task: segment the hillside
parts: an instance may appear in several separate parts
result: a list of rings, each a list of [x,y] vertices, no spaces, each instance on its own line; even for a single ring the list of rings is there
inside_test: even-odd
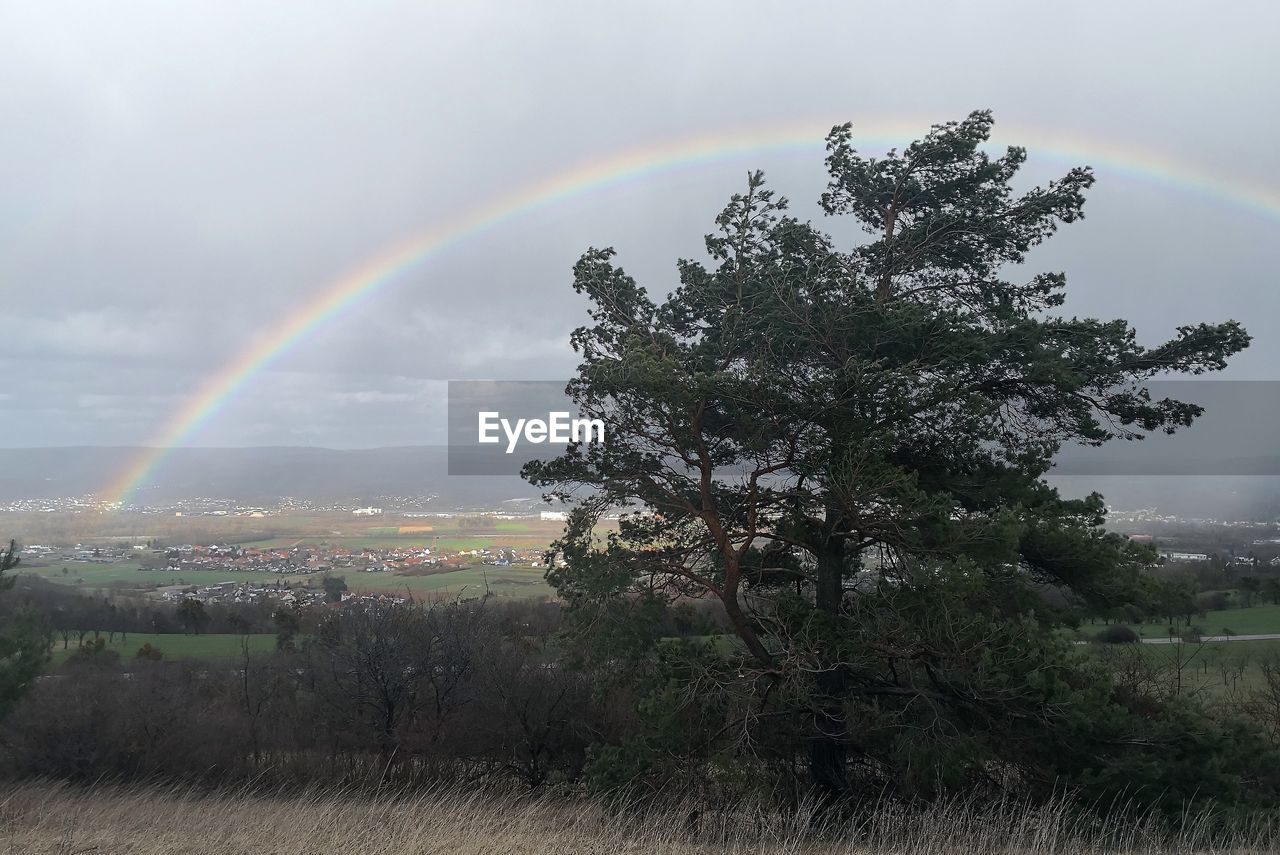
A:
[[[438,495],[442,504],[494,504],[515,497],[536,497],[538,492],[516,477],[490,476],[449,476],[446,449],[440,445],[347,450],[307,447],[179,448],[170,452],[137,492],[136,501],[148,505],[198,497],[225,498],[248,502],[271,502],[285,496],[315,501],[369,501],[380,496],[407,496]],[[99,494],[132,464],[143,449],[128,447],[53,447],[41,448],[0,449],[0,497],[38,499]]]

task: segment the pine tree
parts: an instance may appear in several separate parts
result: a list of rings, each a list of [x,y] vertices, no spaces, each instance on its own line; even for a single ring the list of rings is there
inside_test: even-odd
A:
[[[780,729],[789,709],[806,741],[811,782],[826,794],[846,794],[854,762],[907,776],[980,779],[995,759],[1052,782],[1068,762],[1046,733],[1062,734],[1073,704],[1110,702],[1067,664],[1072,654],[1054,632],[1062,617],[1043,592],[1104,608],[1142,598],[1151,550],[1105,532],[1102,498],[1064,499],[1044,481],[1062,445],[1131,440],[1189,425],[1201,410],[1191,403],[1153,399],[1142,383],[1157,374],[1217,371],[1250,340],[1237,322],[1184,326],[1164,344],[1144,348],[1128,322],[1063,316],[1064,274],[1017,275],[1029,251],[1081,214],[1092,173],[1082,167],[1047,185],[1016,194],[1011,185],[1027,154],[1019,147],[989,156],[990,113],[976,112],[879,159],[857,153],[850,125],[834,128],[827,140],[830,183],[820,202],[827,215],[853,218],[869,239],[844,250],[811,223],[797,221],[756,172],[720,215],[705,244],[713,264],[680,260],[678,288],[659,302],[615,264],[612,249],[590,249],[574,267],[574,288],[589,299],[591,323],[571,336],[582,363],[567,389],[583,414],[606,421],[607,440],[525,468],[530,481],[578,504],[557,547],[568,561],[547,574],[582,626],[632,644],[645,635],[622,630],[621,619],[687,597],[717,599],[745,654],[709,684],[734,687],[748,698],[735,708],[743,721],[721,732],[746,733],[751,721]],[[604,543],[595,535],[598,518],[609,509],[639,506]],[[708,703],[705,680],[687,703]]]
[[[0,628],[0,715],[6,714],[30,686],[48,660],[48,646],[37,615],[25,609],[10,609]],[[11,540],[6,551],[0,554],[0,592],[7,592],[13,589],[16,580],[11,571],[19,565],[19,552],[16,541]]]

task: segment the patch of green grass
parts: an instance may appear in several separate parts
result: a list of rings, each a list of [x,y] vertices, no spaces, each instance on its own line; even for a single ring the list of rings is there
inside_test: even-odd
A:
[[[477,564],[460,570],[424,576],[409,576],[392,573],[368,573],[352,568],[335,568],[331,574],[345,578],[350,588],[357,591],[426,593],[435,592],[456,596],[461,592],[465,597],[480,596],[487,589],[496,596],[527,598],[539,598],[553,595],[554,591],[544,580],[545,569],[522,566],[497,567]],[[86,565],[71,566],[67,575],[61,574],[60,567],[23,568],[28,572],[87,592],[115,587],[143,592],[174,585],[199,587],[230,581],[249,583],[255,585],[282,583],[290,587],[319,585],[323,574],[298,575],[248,571],[197,571],[141,570],[135,565]]]
[[[1280,640],[1243,641],[1165,644],[1089,645],[1090,655],[1101,657],[1121,670],[1135,656],[1159,672],[1158,682],[1167,690],[1202,694],[1210,697],[1229,698],[1250,692],[1262,685],[1264,679],[1261,667],[1264,662],[1280,663]]]
[[[511,566],[505,567],[480,565],[454,571],[423,576],[408,576],[391,573],[348,572],[334,574],[344,576],[349,588],[356,591],[385,592],[437,593],[470,598],[482,596],[486,590],[497,596],[525,598],[536,598],[553,595],[554,591],[545,581],[543,568]]]
[[[1246,635],[1271,634],[1280,633],[1280,605],[1267,604],[1244,608],[1209,611],[1203,616],[1193,616],[1192,625],[1199,628],[1203,635],[1223,635],[1227,634]],[[1146,623],[1130,625],[1143,637],[1168,637],[1171,624],[1166,621],[1154,621]],[[1106,627],[1102,623],[1082,625],[1081,630],[1085,635],[1093,636]],[[1185,621],[1179,619],[1176,624],[1179,634],[1186,628]]]
[[[747,654],[746,646],[738,636],[728,633],[710,635],[697,635],[681,637],[665,637],[660,639],[661,643],[670,644],[688,643],[697,644],[709,644],[718,654]]]
[[[274,538],[247,543],[243,546],[264,549],[289,549],[300,545],[317,547],[323,545],[346,548],[355,551],[366,549],[408,549],[426,547],[436,550],[456,551],[489,548],[512,544],[502,537],[467,536],[426,534],[381,536],[372,534],[347,536],[311,536],[299,538]]]
[[[122,587],[141,590],[177,585],[192,585],[199,586],[231,581],[256,583],[282,581],[288,584],[300,584],[303,580],[318,578],[318,574],[304,575],[282,575],[260,572],[228,570],[174,571],[164,569],[144,570],[135,565],[122,562],[118,564],[99,565],[93,564],[70,564],[66,574],[61,573],[61,566],[40,567],[23,565],[21,570],[26,574],[35,575],[53,582],[87,590],[112,587]]]
[[[261,549],[289,549],[302,542],[318,543],[326,539],[321,537],[302,538],[294,537],[272,537],[268,538],[244,542],[238,545],[247,548],[251,547]]]
[[[106,648],[117,652],[122,660],[133,659],[144,644],[150,644],[161,651],[166,660],[188,659],[229,660],[242,655],[242,640],[247,639],[251,652],[267,652],[275,649],[276,637],[271,634],[253,634],[245,636],[237,634],[202,634],[198,635],[130,633],[123,637],[117,634],[114,641],[106,643]],[[52,651],[52,663],[55,667],[64,663],[76,653],[77,641],[72,637],[69,647],[64,649],[62,639],[58,638]],[[94,638],[91,634],[86,637],[87,642]]]

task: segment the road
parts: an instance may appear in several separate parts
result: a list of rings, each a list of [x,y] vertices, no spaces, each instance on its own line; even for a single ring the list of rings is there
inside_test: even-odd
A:
[[[1218,636],[1201,636],[1199,641],[1212,643],[1221,642],[1280,640],[1280,633],[1275,634],[1265,634]],[[1174,637],[1163,637],[1159,638],[1141,638],[1143,644],[1170,644],[1179,643],[1182,639]]]
[[[1198,642],[1185,642],[1190,643],[1246,642],[1251,641],[1280,640],[1280,633],[1274,634],[1246,634],[1226,636],[1201,636]],[[1141,638],[1141,643],[1159,645],[1175,644],[1184,641],[1177,637],[1152,637],[1150,638]],[[1073,644],[1084,645],[1095,643],[1089,640],[1076,640]]]

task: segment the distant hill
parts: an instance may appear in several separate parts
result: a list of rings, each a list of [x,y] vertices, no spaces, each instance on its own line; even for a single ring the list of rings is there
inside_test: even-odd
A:
[[[1280,521],[1280,477],[1272,475],[1238,476],[1194,475],[1051,475],[1047,480],[1065,496],[1082,496],[1095,491],[1103,495],[1108,505],[1119,510],[1151,509],[1166,514],[1182,517],[1227,520]]]
[[[339,450],[309,447],[181,448],[171,451],[135,495],[139,503],[156,504],[200,497],[233,499],[248,503],[271,502],[285,496],[316,501],[369,501],[381,496],[416,496],[438,494],[442,503],[453,505],[492,505],[517,497],[536,498],[540,492],[517,477],[491,476],[449,476],[445,446],[419,446],[354,450]],[[127,447],[60,447],[52,448],[0,449],[0,503],[20,498],[39,499],[98,494],[135,460],[143,449]]]
[[[441,507],[496,507],[513,498],[537,499],[540,492],[515,476],[450,476],[444,446],[415,446],[356,450],[339,450],[309,447],[185,448],[172,450],[135,495],[137,503],[155,505],[203,497],[267,504],[286,497],[322,502],[369,503],[380,497],[437,495]],[[1127,445],[1069,455],[1050,480],[1066,495],[1082,495],[1097,489],[1114,508],[1153,508],[1176,515],[1230,519],[1275,519],[1280,517],[1280,477],[1267,473],[1250,476],[1227,474],[1250,469],[1225,464],[1198,468],[1150,465],[1158,456],[1134,457],[1141,446]],[[46,499],[99,493],[135,460],[142,449],[107,447],[0,449],[0,505],[19,498]],[[1275,469],[1264,465],[1255,471],[1269,473]]]

